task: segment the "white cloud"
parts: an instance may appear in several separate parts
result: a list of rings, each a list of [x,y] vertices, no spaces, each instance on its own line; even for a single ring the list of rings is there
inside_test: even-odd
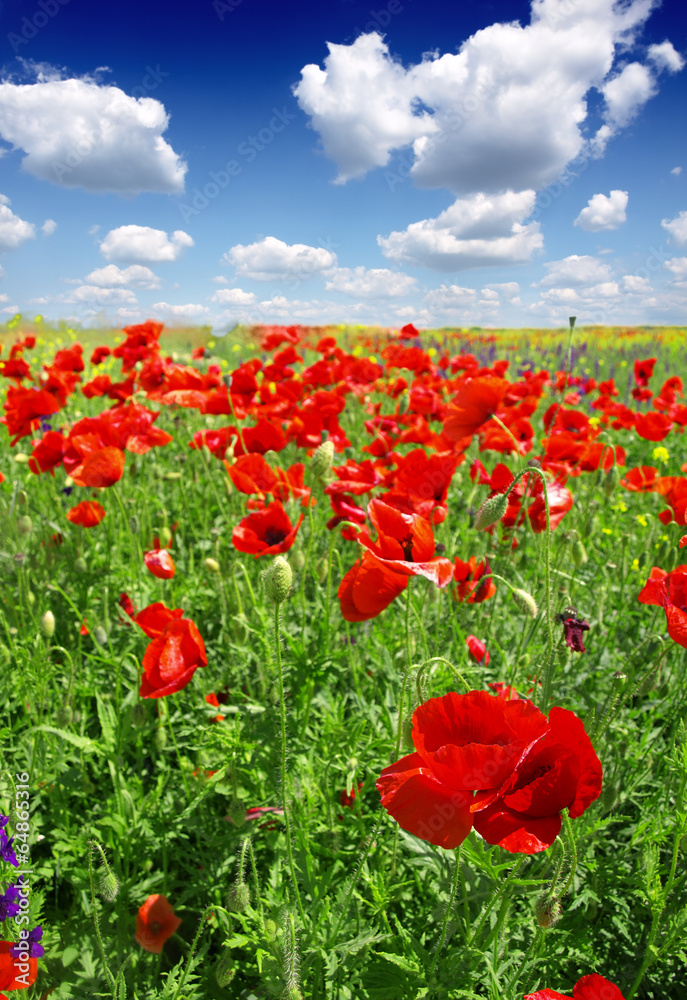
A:
[[[225,276],[219,275],[221,276],[214,276],[211,280],[215,283],[219,285],[225,285],[230,284],[228,280]]]
[[[0,251],[7,251],[16,249],[30,239],[35,238],[36,230],[34,225],[23,220],[14,214],[9,207],[10,200],[7,196],[0,194]]]
[[[53,234],[57,227],[57,221],[50,219],[46,219],[41,228],[43,235],[47,237]]]
[[[648,278],[637,275],[631,275],[629,274],[622,277],[623,291],[632,294],[647,294],[652,292],[653,290]]]
[[[587,205],[574,220],[574,224],[586,231],[593,232],[604,230],[612,230],[617,228],[626,221],[626,210],[628,202],[628,192],[616,189],[611,191],[609,196],[600,193],[592,196]]]
[[[674,242],[678,245],[682,245],[687,244],[687,211],[681,211],[675,218],[670,220],[664,218],[661,222],[661,226],[669,232]]]
[[[209,314],[210,310],[201,304],[192,304],[176,305],[163,302],[158,302],[153,304],[152,308],[156,313],[160,313],[173,318],[183,320],[189,320],[205,318]]]
[[[268,281],[299,278],[304,279],[337,265],[336,255],[322,247],[314,247],[303,244],[290,245],[272,236],[268,237],[249,245],[236,244],[223,256],[222,261],[236,267],[236,275],[259,281]]]
[[[149,268],[142,265],[131,265],[123,270],[113,263],[101,268],[97,269],[88,274],[84,280],[88,284],[104,287],[120,287],[129,285],[147,289],[155,289],[160,287],[160,280]]]
[[[423,300],[429,309],[436,312],[450,311],[458,307],[472,306],[476,302],[477,294],[475,289],[454,285],[441,284],[439,288],[431,290],[425,294]]]
[[[673,168],[670,170],[671,175],[678,176],[682,173],[682,166],[677,166]]]
[[[515,300],[520,295],[520,287],[518,283],[519,282],[511,281],[510,282],[500,283],[491,283],[488,287],[497,291],[505,299],[509,301]]]
[[[392,271],[388,269],[367,269],[363,266],[358,266],[354,268],[338,268],[327,273],[326,290],[341,291],[353,297],[368,298],[391,298],[406,295],[413,291],[417,283],[416,279],[406,274]]]
[[[675,49],[670,41],[667,40],[662,43],[650,45],[648,51],[648,58],[660,69],[665,69],[672,73],[680,71],[684,66],[684,59]]]
[[[615,128],[629,119],[654,90],[650,72],[636,63],[609,80],[617,45],[628,45],[653,8],[653,0],[574,0],[533,0],[531,24],[497,23],[475,33],[454,53],[426,55],[422,62],[405,70],[376,32],[360,36],[350,45],[331,45],[323,66],[304,66],[294,93],[321,139],[324,152],[338,165],[338,181],[344,181],[389,163],[391,151],[411,145],[414,159],[410,175],[419,187],[446,187],[457,195],[540,188],[553,181],[585,145],[582,126],[587,117],[586,95],[593,88],[603,88]]]
[[[687,286],[687,257],[676,257],[666,261],[664,266],[673,276],[672,283],[681,286]]]
[[[388,237],[377,236],[377,241],[387,258],[444,272],[449,272],[487,265],[524,263],[530,260],[535,252],[544,246],[538,223],[522,224],[535,205],[535,191],[529,190],[520,192],[508,191],[499,195],[489,196],[480,193],[470,198],[459,199],[436,218],[410,224],[405,231],[392,232]]]
[[[561,260],[546,263],[544,266],[548,273],[545,277],[535,284],[535,287],[557,286],[574,287],[610,281],[612,276],[610,266],[589,255],[571,255]]]
[[[112,192],[129,195],[143,191],[178,193],[183,191],[187,166],[162,137],[170,119],[162,103],[150,97],[132,98],[116,87],[102,85],[91,79],[59,79],[39,74],[38,82],[31,84],[0,83],[0,137],[25,153],[21,168],[36,177],[67,187],[79,187],[96,192]]]
[[[65,300],[66,302],[93,303],[101,306],[126,303],[134,305],[137,301],[135,294],[130,289],[114,288],[106,288],[95,285],[81,285],[72,292]]]
[[[222,288],[217,290],[211,297],[210,301],[227,305],[246,306],[255,303],[256,299],[256,295],[252,292],[247,292],[239,288]]]
[[[100,252],[109,261],[134,261],[152,263],[167,261],[176,261],[181,255],[184,249],[194,245],[193,239],[186,233],[179,230],[172,233],[171,238],[164,231],[145,226],[133,225],[125,225],[109,231],[100,244]]]

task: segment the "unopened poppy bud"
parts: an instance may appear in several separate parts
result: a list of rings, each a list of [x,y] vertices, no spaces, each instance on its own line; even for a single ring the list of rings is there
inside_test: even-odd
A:
[[[606,496],[610,497],[614,491],[620,479],[620,474],[617,465],[614,464],[607,472],[603,484],[603,490]]]
[[[50,638],[54,635],[55,629],[55,619],[53,613],[48,609],[43,615],[40,622],[41,631],[46,638]]]
[[[508,500],[505,493],[500,493],[486,500],[479,509],[474,524],[475,530],[482,530],[492,525],[500,520],[505,515],[508,505]]]
[[[539,612],[537,603],[533,596],[523,589],[518,588],[514,588],[512,592],[513,599],[517,607],[526,614],[533,619],[537,617]]]
[[[217,966],[215,975],[218,985],[222,988],[227,987],[235,977],[236,973],[236,966],[231,957],[230,952],[227,951],[221,958]]]
[[[107,633],[105,629],[102,625],[98,624],[94,628],[92,632],[92,636],[94,640],[98,645],[102,646],[106,645],[108,638]]]
[[[204,560],[204,564],[207,571],[215,575],[220,573],[220,565],[214,558],[209,557]]]
[[[334,445],[331,440],[327,440],[320,445],[315,451],[311,460],[311,467],[312,475],[316,478],[322,478],[331,468],[334,455]]]
[[[323,556],[317,563],[315,568],[315,572],[320,583],[322,583],[326,580],[328,572],[328,561],[326,556]]]
[[[265,931],[265,935],[268,941],[274,941],[277,935],[278,929],[277,925],[275,921],[271,919],[266,919],[264,927]]]
[[[33,607],[36,601],[35,594],[30,590],[28,590],[26,595],[29,606]]]
[[[265,572],[264,577],[265,590],[268,598],[273,604],[279,604],[283,602],[288,595],[293,579],[293,575],[290,564],[281,556],[277,556]]]
[[[107,869],[104,868],[101,874],[99,882],[99,892],[102,898],[107,902],[114,902],[118,894],[119,888],[119,881],[108,865]]]
[[[19,535],[26,535],[31,532],[33,525],[31,518],[27,515],[24,515],[17,519],[17,530]]]
[[[133,534],[138,534],[140,531],[140,520],[136,515],[132,515],[129,520],[129,524],[130,530]]]
[[[23,490],[19,490],[16,497],[16,502],[18,506],[26,506],[28,501],[28,497],[27,493]]]
[[[250,904],[250,891],[245,882],[236,880],[228,891],[225,897],[225,908],[231,912],[241,913],[246,911]]]
[[[145,724],[147,720],[147,710],[145,704],[142,702],[138,702],[132,707],[131,718],[131,723],[134,727],[139,728]]]
[[[75,571],[80,574],[84,574],[87,572],[88,568],[86,561],[83,557],[77,557],[73,564]]]
[[[291,557],[291,563],[294,569],[299,572],[305,567],[305,555],[301,548],[292,552]]]
[[[165,749],[168,740],[167,731],[163,724],[155,729],[154,742],[157,749],[161,751]]]
[[[560,900],[545,895],[538,898],[535,907],[535,915],[537,922],[540,927],[545,929],[554,926],[559,919],[561,914],[561,907]]]
[[[172,535],[170,530],[167,526],[163,526],[159,532],[159,547],[164,548],[168,547],[171,543],[172,539]]]
[[[402,727],[402,735],[404,743],[408,746],[413,745],[412,737],[413,723],[412,715],[406,715],[403,720]]]
[[[212,453],[210,449],[207,444],[203,443],[201,450],[203,456],[207,463],[212,459]]]
[[[612,679],[614,686],[620,688],[626,683],[627,679],[627,675],[621,670],[616,670],[612,676]]]
[[[74,713],[70,705],[65,704],[56,712],[56,720],[59,727],[62,728],[71,724],[74,720]]]
[[[572,549],[572,557],[575,564],[578,567],[582,565],[588,561],[587,553],[581,539],[578,538],[573,544]]]

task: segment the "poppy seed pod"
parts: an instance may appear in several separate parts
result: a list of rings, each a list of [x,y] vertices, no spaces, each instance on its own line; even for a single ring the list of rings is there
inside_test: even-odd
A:
[[[265,572],[264,577],[264,583],[267,596],[270,601],[275,604],[280,604],[286,599],[293,580],[293,574],[289,563],[281,556],[277,556]]]
[[[486,500],[479,509],[474,524],[475,530],[482,530],[492,525],[502,519],[506,512],[508,505],[508,500],[505,493],[500,493]]]
[[[537,617],[539,612],[538,606],[536,601],[531,594],[524,590],[519,588],[514,588],[512,592],[513,599],[517,607],[526,614],[533,619]]]
[[[48,609],[43,615],[40,622],[41,631],[46,638],[50,638],[54,635],[55,629],[55,619],[53,613]]]
[[[312,475],[316,478],[322,478],[331,468],[334,455],[334,445],[331,440],[327,440],[320,445],[315,451],[311,460],[311,467]]]

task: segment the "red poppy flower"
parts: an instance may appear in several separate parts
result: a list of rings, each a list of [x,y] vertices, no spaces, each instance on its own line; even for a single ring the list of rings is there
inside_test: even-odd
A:
[[[139,909],[137,916],[137,927],[135,937],[136,941],[148,952],[160,954],[165,943],[178,929],[181,925],[181,920],[177,918],[172,907],[164,895],[157,894],[148,896],[145,902]]]
[[[503,682],[489,682],[488,687],[492,689],[498,697],[508,701],[511,700],[520,700],[520,697],[514,687]]]
[[[111,349],[106,346],[98,346],[93,351],[90,357],[90,365],[97,365],[101,364],[103,360],[111,354]]]
[[[601,766],[581,721],[570,711],[552,707],[548,720],[529,700],[505,700],[479,690],[461,696],[453,692],[422,704],[414,713],[412,739],[417,750],[384,770],[377,783],[383,805],[405,830],[446,849],[459,846],[473,826],[489,844],[498,844],[511,852],[536,853],[550,847],[561,829],[561,809],[568,808],[572,818],[578,817],[601,792]]]
[[[135,619],[136,613],[136,607],[131,600],[128,594],[122,592],[119,597],[118,602],[119,605],[122,609],[131,619]],[[123,623],[125,623],[121,617],[118,619]]]
[[[232,536],[233,545],[238,551],[253,554],[256,558],[268,554],[278,554],[288,551],[293,545],[304,516],[301,515],[296,525],[292,525],[280,500],[273,500],[264,510],[258,511],[242,519],[239,525],[233,529]]]
[[[67,511],[66,516],[71,523],[80,525],[86,528],[94,527],[102,521],[106,514],[105,510],[97,501],[81,501],[79,504]]]
[[[449,405],[443,431],[450,439],[457,441],[474,434],[495,414],[509,387],[509,383],[504,379],[492,376],[481,376],[470,379],[458,392]]]
[[[653,373],[656,358],[642,360],[636,359],[634,363],[634,376],[637,387],[646,387]]]
[[[362,556],[345,575],[338,588],[341,612],[345,620],[352,622],[366,621],[379,615],[407,587],[409,576],[395,572],[384,561],[377,559],[370,551],[365,551]]]
[[[462,603],[466,598],[468,603],[480,603],[496,595],[496,587],[491,577],[491,571],[488,558],[479,563],[473,555],[466,563],[456,557],[454,565],[453,579],[458,585],[452,589],[452,597]]]
[[[54,468],[62,463],[65,440],[63,436],[59,431],[50,430],[45,433],[42,438],[34,447],[28,464],[31,471],[38,475],[48,470],[54,478]]]
[[[603,977],[597,974],[591,974],[583,977],[573,986],[572,1000],[625,1000],[619,988]],[[570,995],[565,995],[550,989],[546,988],[524,996],[522,1000],[571,1000]]]
[[[656,412],[652,412],[644,414],[636,414],[635,428],[639,436],[647,440],[658,442],[664,440],[668,435],[673,426],[672,420],[664,414]]]
[[[620,481],[621,486],[632,492],[650,492],[654,490],[659,471],[656,468],[647,466],[640,466],[630,469]]]
[[[435,544],[431,523],[416,513],[404,513],[379,499],[373,499],[368,505],[368,514],[377,532],[377,541],[373,542],[366,529],[359,533],[358,540],[395,574],[416,575],[424,576],[440,587],[447,586],[453,575],[453,566],[449,559],[434,556]]]
[[[666,615],[668,634],[678,644],[687,648],[687,565],[679,565],[670,573],[656,567],[652,568],[648,579],[638,596],[638,602],[645,604],[662,606]]]
[[[78,486],[87,487],[106,488],[119,481],[122,477],[125,465],[124,451],[116,447],[108,446],[97,451],[70,472],[71,477]]]
[[[162,635],[167,625],[182,618],[183,614],[183,609],[169,609],[161,602],[156,602],[143,609],[134,616],[134,620],[149,638],[153,639]],[[121,599],[127,595],[120,595],[120,604],[129,615],[130,609],[124,606]]]
[[[148,570],[156,577],[162,579],[169,579],[173,577],[175,573],[175,565],[172,557],[166,549],[157,549],[148,551],[144,555],[144,562]]]
[[[189,619],[182,618],[168,623],[160,635],[153,639],[146,650],[142,662],[144,673],[139,693],[141,697],[157,698],[166,696],[182,689],[189,683],[196,669],[207,665],[207,658],[203,640],[194,623]]]
[[[468,647],[468,652],[471,660],[476,663],[480,663],[484,662],[485,667],[490,663],[490,653],[487,651],[485,643],[473,635],[466,636],[466,643]]]
[[[262,456],[257,454],[248,454],[240,457],[232,464],[224,460],[225,466],[233,484],[237,490],[246,494],[256,494],[260,499],[264,499],[266,493],[272,493],[278,482],[277,476]]]
[[[37,974],[37,958],[29,956],[26,963],[10,954],[10,949],[17,949],[17,942],[11,941],[0,941],[0,989],[12,991],[27,988],[34,984]]]

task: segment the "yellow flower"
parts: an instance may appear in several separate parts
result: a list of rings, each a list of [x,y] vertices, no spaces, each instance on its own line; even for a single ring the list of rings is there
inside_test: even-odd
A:
[[[636,519],[641,526],[645,527],[649,526],[645,515],[641,514],[637,515],[635,515]]]
[[[589,418],[589,424],[594,427],[598,426],[602,419],[596,416],[593,416]]]
[[[623,513],[627,512],[628,508],[622,501],[620,501],[610,507],[614,511]]]
[[[666,464],[669,458],[669,454],[666,448],[662,446],[659,446],[653,449],[652,456],[653,460],[661,462],[662,464]]]
[[[211,340],[212,341],[209,341],[207,345],[208,349],[213,349],[215,346],[215,342]]]
[[[611,533],[612,535],[612,529],[606,528],[602,528],[602,533],[610,535]]]
[[[638,558],[634,558],[631,565],[631,568],[636,571],[639,570],[639,562]]]

